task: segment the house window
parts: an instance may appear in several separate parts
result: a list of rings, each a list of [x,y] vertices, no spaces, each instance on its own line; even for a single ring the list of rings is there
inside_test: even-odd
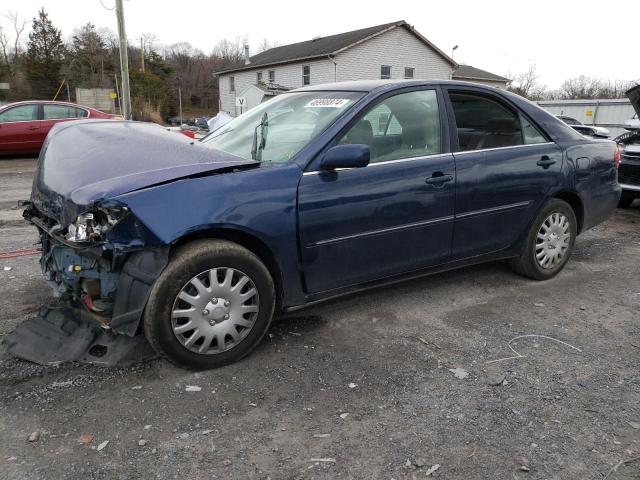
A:
[[[230,76],[229,79],[229,88],[230,92],[235,92],[235,78],[234,76]]]
[[[414,77],[414,68],[410,67],[405,67],[404,70],[404,78],[407,79],[413,79]]]
[[[380,78],[383,79],[390,79],[391,77],[391,66],[387,66],[383,65],[382,67],[381,65],[381,71]]]
[[[303,86],[310,85],[310,67],[311,66],[307,65],[303,67],[303,71],[302,82]]]
[[[263,79],[263,75],[262,72],[257,72],[257,79],[256,77],[257,83],[262,83]]]
[[[268,73],[269,83],[275,83],[275,70],[269,70]]]

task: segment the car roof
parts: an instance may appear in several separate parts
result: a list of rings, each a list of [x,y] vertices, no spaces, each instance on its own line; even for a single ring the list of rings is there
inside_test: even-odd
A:
[[[379,89],[392,90],[399,88],[415,86],[428,86],[445,85],[467,87],[476,87],[484,89],[488,91],[495,91],[504,92],[504,90],[478,83],[452,80],[395,80],[363,80],[336,82],[303,87],[298,89],[292,90],[289,92],[318,91],[343,91],[366,92],[372,92]]]
[[[91,110],[95,110],[93,108],[78,104],[70,102],[59,101],[39,100],[24,100],[26,101],[21,101],[9,103],[5,105],[0,106],[0,109],[22,105],[37,104],[45,104],[60,105],[71,106]]]

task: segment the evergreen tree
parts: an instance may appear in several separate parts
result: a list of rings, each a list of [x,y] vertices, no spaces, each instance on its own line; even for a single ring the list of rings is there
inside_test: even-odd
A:
[[[60,30],[54,27],[43,7],[32,22],[32,30],[29,36],[28,46],[25,58],[25,64],[27,79],[32,89],[32,93],[35,98],[52,99],[60,85],[61,77],[61,70],[63,65],[65,49]]]

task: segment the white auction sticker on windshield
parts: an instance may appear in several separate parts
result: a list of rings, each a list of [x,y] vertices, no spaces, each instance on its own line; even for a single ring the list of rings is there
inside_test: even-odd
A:
[[[305,108],[341,108],[349,102],[349,99],[325,98],[319,98],[311,101],[305,105]]]

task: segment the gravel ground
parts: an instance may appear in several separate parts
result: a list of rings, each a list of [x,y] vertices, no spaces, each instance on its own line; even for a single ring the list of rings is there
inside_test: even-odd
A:
[[[43,367],[19,360],[0,350],[0,478],[19,479],[81,478],[86,479],[339,478],[396,479],[634,479],[640,478],[640,327],[637,314],[640,297],[640,207],[617,211],[610,221],[580,236],[573,259],[558,277],[542,284],[516,276],[501,262],[428,277],[314,307],[276,321],[261,346],[241,363],[213,371],[195,373],[179,369],[159,360],[124,368],[70,365]],[[0,336],[5,335],[25,318],[53,301],[41,277],[36,256],[0,260]],[[34,167],[32,159],[0,160],[0,251],[31,247],[36,240],[35,230],[23,223],[14,207],[19,199],[27,199]]]

